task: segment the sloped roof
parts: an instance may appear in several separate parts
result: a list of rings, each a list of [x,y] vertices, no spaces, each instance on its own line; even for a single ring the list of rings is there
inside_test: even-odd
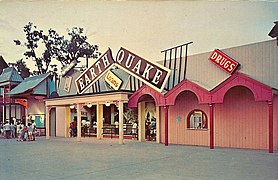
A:
[[[2,70],[8,67],[8,64],[7,64],[2,56],[0,56],[0,74],[4,71]]]
[[[9,82],[22,82],[23,80],[23,79],[19,74],[14,67],[8,67],[4,69],[0,77],[0,83]]]
[[[24,80],[17,86],[9,92],[6,94],[13,95],[19,94],[29,91],[27,90],[31,90],[33,89],[37,86],[51,74],[49,73],[45,73],[47,74],[42,74],[40,75],[27,78]]]
[[[241,73],[253,79],[271,87],[274,89],[278,89],[278,46],[276,46],[276,40],[268,40],[270,41],[265,41],[224,49],[219,49],[224,53],[231,57],[238,62],[239,62],[240,66],[238,70]],[[213,51],[204,53],[188,56],[187,67],[186,79],[187,79],[210,91],[219,85],[231,76],[231,75],[225,72],[210,61],[208,59]],[[172,77],[169,77],[170,83],[172,82]],[[182,72],[184,71],[184,67],[182,67]],[[219,47],[215,47],[216,49]]]

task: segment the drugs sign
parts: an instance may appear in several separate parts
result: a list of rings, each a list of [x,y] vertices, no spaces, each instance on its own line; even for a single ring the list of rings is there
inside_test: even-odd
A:
[[[239,64],[239,63],[227,55],[223,53],[223,52],[217,49],[215,49],[209,58],[210,62],[211,61],[220,68],[226,72],[230,74],[232,74],[235,70]]]

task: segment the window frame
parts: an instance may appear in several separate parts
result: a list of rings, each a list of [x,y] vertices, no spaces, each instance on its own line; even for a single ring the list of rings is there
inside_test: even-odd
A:
[[[199,109],[193,109],[193,110],[189,112],[186,119],[187,121],[187,129],[194,130],[208,130],[208,119],[206,114],[203,110]],[[194,123],[193,127],[191,127],[191,116],[196,112],[200,112],[201,114],[201,122],[199,118],[199,122],[197,123],[201,123],[201,127],[199,128],[195,126],[196,121],[195,120],[195,116],[193,116],[194,120],[193,124]]]

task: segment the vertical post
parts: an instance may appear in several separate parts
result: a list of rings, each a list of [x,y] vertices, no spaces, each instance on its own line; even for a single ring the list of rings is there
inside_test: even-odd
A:
[[[8,95],[9,101],[9,121],[11,124],[11,102],[12,104],[11,99],[10,95]],[[11,84],[9,84],[9,88],[8,92],[12,91],[11,90]]]
[[[169,63],[169,67],[168,67],[171,71],[172,57],[172,49],[168,50],[170,51],[170,56]],[[171,75],[168,80],[167,88],[168,90],[172,88],[170,88],[170,83]]]
[[[2,109],[2,111],[3,115],[2,113],[3,120],[2,118],[2,123],[5,123],[5,86],[3,86],[3,94],[2,99],[3,97]]]
[[[81,141],[81,109],[82,107],[78,102],[77,107],[77,141]]]
[[[71,111],[69,106],[66,106],[65,109],[65,119],[66,117],[65,122],[65,137],[70,137],[69,131],[70,123],[71,119],[70,121],[71,113]]]
[[[50,113],[49,115],[51,108],[52,107],[46,106],[46,111],[45,109],[46,115],[46,131],[45,129],[46,133],[46,139],[48,139],[49,141],[50,137],[50,117],[49,119]]]
[[[175,49],[174,53],[175,51],[174,57],[174,61],[173,74],[173,78],[172,87],[176,86],[175,85],[175,78],[176,80],[175,76],[176,72],[176,68],[177,54],[177,47],[173,48]]]
[[[168,106],[164,106],[164,111],[165,125],[165,146],[168,146]]]
[[[159,143],[160,143],[160,107],[158,106],[156,106],[156,142]]]
[[[124,110],[123,102],[121,101],[119,101],[119,144],[123,144],[124,143],[123,140],[124,133],[123,130],[123,126],[124,114],[123,116],[124,111],[123,108]]]
[[[184,70],[184,78],[182,79],[186,79],[186,75],[187,65],[187,55],[188,49],[188,45],[186,45],[185,55],[185,59]]]
[[[145,124],[144,113],[143,113],[145,109],[145,103],[143,102],[139,102],[138,105],[138,138],[139,142],[144,142],[145,140]]]
[[[210,119],[210,149],[214,149],[214,105],[215,104],[209,103]]]
[[[99,140],[103,138],[103,128],[102,130],[103,126],[103,104],[97,104],[97,139],[99,139]]]
[[[269,153],[273,153],[273,102],[271,101],[268,102],[269,119]]]
[[[182,81],[180,79],[181,75],[182,61],[182,49],[183,49],[181,45],[180,49],[180,53],[179,62],[179,72],[178,79],[178,83]]]

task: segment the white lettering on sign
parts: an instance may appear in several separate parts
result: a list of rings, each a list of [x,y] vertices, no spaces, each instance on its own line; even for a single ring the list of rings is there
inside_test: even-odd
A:
[[[170,70],[167,68],[157,63],[148,61],[123,48],[121,48],[118,52],[116,59],[116,66],[139,79],[154,89],[160,92],[162,91],[170,75]]]
[[[83,72],[75,81],[76,87],[79,94],[82,94],[105,73],[114,65],[139,79],[152,88],[160,92],[162,91],[170,75],[171,70],[159,64],[152,62],[146,60],[123,48],[121,48],[118,52],[116,59],[116,61],[113,60],[111,51],[110,49],[104,54],[90,67]],[[118,77],[111,72],[108,72],[105,79],[115,90],[118,90],[122,82]]]
[[[227,55],[225,54],[221,51],[217,49],[215,49],[209,58],[210,62],[211,61],[219,67],[226,72],[229,72],[227,73],[232,74],[235,70],[239,64],[239,63]]]
[[[109,48],[94,64],[83,72],[75,81],[78,93],[82,94],[106,72],[109,70],[109,66],[110,67],[114,64],[114,60],[113,60],[111,51]]]

